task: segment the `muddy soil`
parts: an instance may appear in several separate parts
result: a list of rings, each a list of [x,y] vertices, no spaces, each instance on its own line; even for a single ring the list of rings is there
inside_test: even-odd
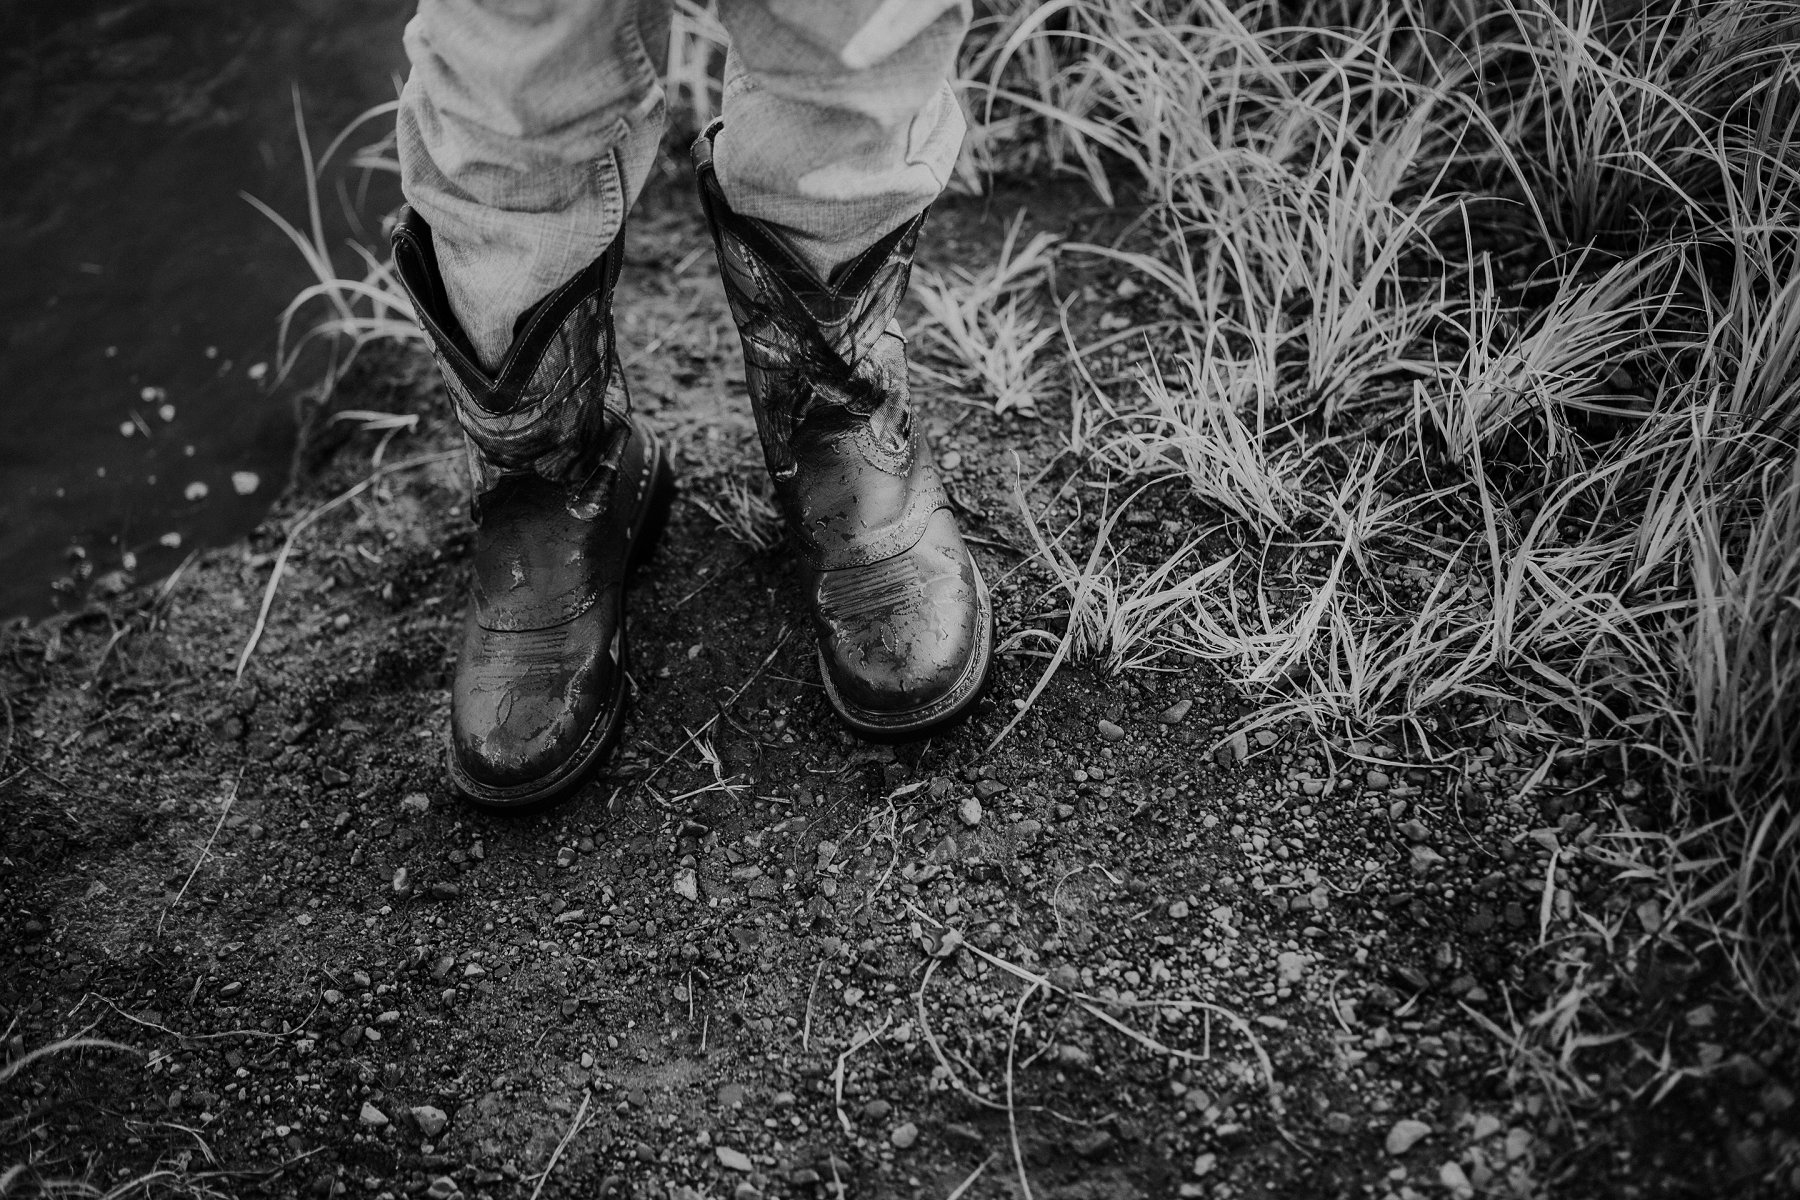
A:
[[[735,337],[685,183],[671,166],[637,220],[617,311],[638,408],[676,443],[684,490],[663,545],[631,595],[634,707],[613,769],[549,812],[503,819],[465,808],[447,786],[440,745],[470,540],[455,432],[428,361],[407,349],[368,356],[337,399],[343,407],[418,413],[417,430],[387,443],[342,424],[312,443],[303,485],[246,544],[199,558],[174,579],[80,613],[6,631],[0,1002],[10,1077],[0,1081],[0,1195],[27,1195],[70,1179],[132,1195],[472,1196],[1666,1196],[1775,1193],[1791,1182],[1793,1042],[1747,1015],[1718,968],[1659,936],[1654,887],[1609,864],[1610,834],[1656,827],[1657,800],[1617,760],[1553,759],[1510,739],[1503,713],[1469,721],[1465,756],[1418,766],[1405,745],[1323,739],[1301,726],[1232,737],[1248,706],[1218,668],[1187,659],[1113,676],[1083,664],[1062,668],[1004,742],[989,748],[1038,679],[1065,612],[1028,555],[1014,487],[1058,529],[1090,489],[1065,453],[1066,399],[1050,396],[1038,421],[1004,421],[921,373],[931,436],[995,592],[1004,652],[988,696],[965,724],[932,739],[884,747],[845,734],[826,703],[785,553],[734,537],[700,503],[767,534],[768,522],[732,498],[761,471]],[[1073,196],[1038,187],[942,204],[922,257],[941,266],[990,259],[1013,212],[1061,233],[1097,219]],[[1060,278],[1079,330],[1158,315],[1098,276]],[[1155,556],[1203,514],[1172,487],[1158,518],[1127,528],[1132,553]],[[301,515],[361,485],[298,536],[241,683],[234,676],[288,531]],[[75,1034],[116,1042],[21,1059]]]

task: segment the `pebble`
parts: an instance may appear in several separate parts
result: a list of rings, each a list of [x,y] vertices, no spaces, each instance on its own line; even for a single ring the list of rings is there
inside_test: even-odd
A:
[[[901,1124],[893,1129],[889,1136],[890,1143],[897,1148],[903,1150],[911,1148],[917,1141],[919,1136],[919,1130],[916,1124],[909,1121]]]
[[[1499,1132],[1504,1125],[1499,1118],[1491,1114],[1484,1113],[1479,1115],[1475,1118],[1471,1138],[1478,1143]]]
[[[1391,778],[1383,771],[1370,769],[1365,776],[1366,786],[1373,791],[1384,791],[1391,785]]]
[[[1446,861],[1444,856],[1430,847],[1422,844],[1415,844],[1410,849],[1411,866],[1414,873],[1420,875],[1428,874]]]
[[[1159,722],[1168,725],[1179,724],[1188,714],[1193,706],[1194,701],[1190,698],[1184,698],[1171,705],[1160,713],[1157,718]]]
[[[421,791],[407,794],[400,802],[400,807],[405,812],[413,814],[423,814],[429,811],[430,805],[430,798]]]
[[[718,1162],[727,1169],[735,1171],[748,1173],[754,1169],[754,1165],[749,1157],[743,1152],[733,1148],[724,1146],[718,1146],[715,1151]]]
[[[362,1104],[358,1119],[364,1125],[376,1128],[384,1127],[390,1123],[389,1118],[372,1104],[366,1101]]]
[[[411,1115],[423,1134],[428,1138],[435,1140],[440,1133],[447,1127],[449,1119],[445,1111],[430,1105],[422,1105],[411,1108]]]
[[[1169,907],[1168,914],[1171,919],[1178,920],[1186,919],[1190,912],[1190,907],[1185,900],[1176,900]]]
[[[1114,722],[1102,718],[1097,725],[1099,736],[1109,742],[1119,742],[1125,737],[1125,730]]]
[[[867,1118],[877,1121],[883,1120],[892,1113],[892,1106],[888,1101],[881,1099],[874,1099],[864,1105],[863,1112]]]
[[[942,454],[939,459],[939,467],[946,472],[954,471],[959,468],[963,460],[960,452],[953,449]]]
[[[696,902],[698,897],[697,877],[695,871],[691,868],[680,868],[674,874],[672,882],[672,888],[674,892],[690,902]]]
[[[1191,1172],[1197,1177],[1203,1177],[1211,1172],[1216,1166],[1218,1156],[1214,1153],[1209,1152],[1200,1154],[1195,1158]]]
[[[1291,986],[1304,978],[1308,965],[1307,956],[1293,951],[1285,951],[1277,956],[1277,971],[1278,983],[1283,986]]]
[[[973,796],[968,796],[959,805],[957,811],[959,819],[966,825],[973,827],[981,822],[983,815],[983,807],[979,799]]]
[[[249,471],[237,471],[232,473],[231,478],[234,489],[239,496],[248,496],[255,493],[260,488],[260,479],[257,473]]]
[[[1237,731],[1230,734],[1229,743],[1231,755],[1234,761],[1241,763],[1247,761],[1250,753],[1248,738],[1243,731]]]
[[[1449,1189],[1458,1200],[1466,1200],[1474,1195],[1474,1189],[1466,1173],[1460,1164],[1454,1161],[1447,1161],[1440,1166],[1439,1179],[1443,1186]]]
[[[977,795],[984,801],[989,800],[1007,790],[1007,785],[1001,781],[990,779],[982,779],[976,783],[975,788]]]
[[[1113,1134],[1104,1130],[1092,1130],[1075,1136],[1070,1141],[1070,1147],[1080,1157],[1092,1159],[1103,1155],[1114,1143]]]
[[[725,1084],[717,1092],[717,1103],[722,1107],[738,1107],[744,1103],[746,1094],[743,1084],[733,1082]]]
[[[1339,1111],[1334,1111],[1327,1114],[1324,1121],[1327,1130],[1333,1134],[1339,1136],[1347,1135],[1355,1128],[1354,1120],[1346,1113]]]
[[[1393,1125],[1386,1136],[1385,1147],[1388,1154],[1394,1156],[1404,1155],[1414,1147],[1418,1142],[1432,1133],[1431,1127],[1423,1122],[1411,1119],[1401,1119]]]
[[[395,869],[391,884],[393,892],[397,895],[405,896],[410,890],[410,875],[407,867],[401,866]]]

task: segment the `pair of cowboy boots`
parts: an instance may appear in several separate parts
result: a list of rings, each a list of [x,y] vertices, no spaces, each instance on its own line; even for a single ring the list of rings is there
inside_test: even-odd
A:
[[[520,319],[513,344],[494,372],[481,367],[448,306],[426,222],[408,210],[394,233],[395,265],[435,354],[466,436],[475,486],[473,587],[452,690],[448,767],[457,787],[478,804],[505,808],[545,801],[577,784],[616,742],[626,698],[625,590],[631,569],[652,550],[674,490],[669,457],[657,436],[632,414],[615,344],[611,304],[622,257],[621,241]],[[699,189],[744,351],[749,390],[767,462],[799,561],[799,577],[817,634],[820,671],[831,704],[846,724],[863,735],[905,737],[963,714],[982,687],[992,651],[992,616],[986,585],[960,534],[914,414],[895,314],[905,293],[923,213],[821,281],[765,225],[730,211],[711,166],[714,125],[694,146]]]

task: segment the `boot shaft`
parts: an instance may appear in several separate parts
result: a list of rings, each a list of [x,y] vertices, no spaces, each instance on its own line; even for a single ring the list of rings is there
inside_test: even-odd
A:
[[[622,239],[616,239],[606,252],[520,318],[514,342],[496,370],[488,371],[478,361],[449,304],[443,285],[429,225],[411,208],[405,209],[392,237],[396,269],[438,363],[467,444],[478,503],[508,476],[531,475],[569,488],[572,504],[605,492],[605,477],[615,468],[628,425],[629,397],[617,357],[611,306],[622,258]]]
[[[907,291],[915,246],[926,214],[921,212],[821,281],[764,223],[733,213],[720,188],[712,160],[712,140],[723,124],[716,121],[695,142],[693,151],[700,202],[715,240],[723,285],[743,342],[747,381],[769,468],[778,483],[791,477],[796,469],[795,436],[804,422],[836,427],[875,424],[878,440],[903,445],[910,437],[912,411],[896,315]]]

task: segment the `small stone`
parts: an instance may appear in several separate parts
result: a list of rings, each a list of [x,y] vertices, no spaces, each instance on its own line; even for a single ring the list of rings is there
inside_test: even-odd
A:
[[[429,889],[432,898],[441,901],[445,901],[457,899],[461,893],[460,885],[449,881],[439,881],[433,883]]]
[[[875,1121],[882,1121],[892,1113],[892,1105],[884,1099],[874,1099],[863,1106],[863,1116]]]
[[[980,800],[973,796],[968,796],[959,805],[957,811],[959,819],[966,825],[973,827],[981,822],[984,810]]]
[[[364,1125],[376,1128],[385,1127],[390,1123],[389,1118],[372,1104],[366,1101],[362,1104],[358,1119]]]
[[[760,1200],[762,1193],[751,1183],[745,1181],[739,1183],[733,1191],[733,1200]]]
[[[1105,1130],[1093,1130],[1073,1136],[1070,1141],[1070,1146],[1079,1157],[1091,1159],[1100,1157],[1113,1145],[1114,1139],[1112,1134]]]
[[[1157,718],[1160,723],[1169,725],[1179,724],[1189,713],[1194,703],[1191,698],[1184,698],[1171,705],[1160,713]]]
[[[448,1126],[449,1118],[444,1111],[432,1105],[419,1105],[410,1109],[411,1115],[422,1133],[428,1138],[434,1140]]]
[[[1404,1155],[1414,1147],[1418,1142],[1432,1133],[1431,1127],[1423,1122],[1411,1119],[1403,1119],[1396,1122],[1389,1131],[1385,1140],[1385,1148],[1388,1154],[1394,1156]]]
[[[397,895],[404,896],[410,893],[411,888],[410,875],[408,870],[404,865],[396,868],[391,881],[392,891]]]
[[[717,1091],[717,1102],[721,1107],[730,1108],[739,1107],[745,1102],[746,1093],[743,1084],[733,1082],[724,1085]]]
[[[1185,900],[1177,900],[1170,904],[1168,912],[1169,917],[1174,920],[1182,920],[1190,915],[1190,907]]]
[[[1208,1152],[1200,1154],[1195,1158],[1191,1172],[1197,1177],[1204,1177],[1213,1171],[1217,1164],[1217,1157],[1215,1153]]]
[[[898,1149],[904,1150],[909,1149],[917,1142],[919,1135],[918,1127],[913,1122],[904,1122],[892,1130],[889,1136],[890,1143]]]
[[[1444,856],[1430,847],[1422,844],[1415,844],[1410,849],[1410,859],[1412,871],[1418,875],[1425,875],[1434,871],[1446,861]]]
[[[257,473],[249,471],[237,471],[232,473],[231,478],[234,489],[239,496],[248,496],[253,494],[260,488],[260,479]]]
[[[1229,742],[1230,752],[1232,760],[1241,764],[1249,759],[1250,751],[1248,738],[1243,731],[1235,731],[1230,735]]]
[[[1301,981],[1306,974],[1308,963],[1306,956],[1297,952],[1287,951],[1277,955],[1277,977],[1279,986],[1291,986]]]
[[[754,1169],[754,1165],[750,1158],[743,1152],[733,1148],[724,1146],[720,1146],[715,1149],[716,1156],[719,1164],[729,1170],[747,1173]]]
[[[1471,1136],[1473,1141],[1478,1142],[1483,1141],[1502,1130],[1503,1124],[1499,1118],[1491,1114],[1483,1113],[1475,1117]]]
[[[981,800],[986,801],[990,800],[1007,790],[1007,785],[1000,781],[992,779],[982,779],[977,782],[975,786],[976,793]]]
[[[1125,730],[1110,720],[1102,719],[1097,724],[1098,733],[1102,739],[1109,742],[1117,742],[1123,740],[1125,736]]]
[[[1441,1184],[1452,1192],[1460,1200],[1466,1200],[1474,1195],[1474,1188],[1461,1165],[1454,1161],[1447,1161],[1440,1166],[1439,1177]]]
[[[1372,791],[1386,791],[1391,785],[1391,779],[1385,771],[1370,769],[1365,776],[1365,782],[1368,789]]]
[[[696,872],[691,868],[680,868],[674,874],[672,882],[672,888],[674,892],[690,902],[697,902],[698,894],[697,879]]]
[[[197,502],[206,498],[210,490],[206,483],[199,481],[189,482],[184,489],[184,498],[190,502]]]
[[[433,1200],[449,1200],[462,1194],[459,1187],[454,1179],[448,1176],[440,1176],[433,1180],[425,1194]]]
[[[1332,1111],[1325,1116],[1324,1123],[1328,1131],[1337,1136],[1343,1136],[1352,1132],[1355,1126],[1353,1119],[1346,1113],[1339,1111]]]
[[[400,802],[401,811],[411,814],[424,814],[430,810],[430,798],[422,792],[414,792],[406,795]]]
[[[946,472],[956,471],[961,465],[963,460],[960,451],[952,449],[942,454],[939,459],[939,467]]]
[[[1400,826],[1400,832],[1409,840],[1416,843],[1423,843],[1429,841],[1430,836],[1427,828],[1419,819],[1414,818],[1405,821]]]
[[[972,1126],[965,1123],[949,1123],[944,1128],[944,1134],[951,1142],[966,1148],[980,1148],[985,1142],[980,1132]]]

